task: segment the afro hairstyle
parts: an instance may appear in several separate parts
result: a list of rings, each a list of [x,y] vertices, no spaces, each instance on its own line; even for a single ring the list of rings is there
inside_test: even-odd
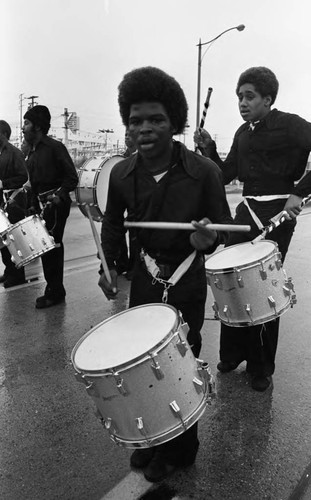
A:
[[[236,94],[238,95],[240,87],[246,83],[253,84],[256,90],[262,97],[271,96],[271,105],[275,102],[277,95],[279,87],[279,83],[274,73],[269,69],[265,67],[260,66],[258,67],[252,67],[243,72],[240,76],[237,85],[236,90]]]
[[[143,102],[158,102],[163,105],[169,117],[174,129],[174,134],[182,134],[187,122],[188,106],[183,90],[177,81],[172,77],[163,71],[155,67],[148,66],[133,70],[125,75],[118,88],[119,92],[118,99],[120,114],[124,125],[128,128],[131,105]]]

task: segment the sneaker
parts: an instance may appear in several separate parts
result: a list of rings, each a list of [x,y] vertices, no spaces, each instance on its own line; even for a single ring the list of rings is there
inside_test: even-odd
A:
[[[26,283],[26,281],[24,278],[8,276],[3,282],[4,288],[8,288]]]
[[[268,389],[271,383],[271,377],[261,376],[254,376],[251,383],[252,389],[257,390],[255,391],[263,392],[267,389]]]
[[[40,296],[42,297],[37,298],[35,307],[39,309],[47,308],[61,303],[65,302],[65,297],[63,297],[56,299],[49,298],[45,296]]]
[[[178,467],[177,465],[167,463],[164,458],[162,452],[155,452],[153,457],[144,471],[144,476],[147,481],[152,482],[159,482],[163,480],[174,472]]]
[[[145,449],[136,449],[132,454],[130,460],[130,464],[132,467],[139,468],[143,468],[147,466],[152,459],[154,454],[155,450],[154,448],[147,448]]]
[[[239,363],[234,361],[221,361],[217,364],[217,368],[220,372],[225,373],[229,372],[236,369],[238,367]]]

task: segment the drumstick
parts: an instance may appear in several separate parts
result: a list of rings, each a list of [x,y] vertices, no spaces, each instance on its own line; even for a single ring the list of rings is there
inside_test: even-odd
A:
[[[94,222],[92,218],[90,210],[89,205],[86,204],[85,207],[91,226],[91,227],[98,252],[103,268],[107,281],[111,284],[112,280],[104,254],[99,237],[98,233],[95,226]]]
[[[207,96],[205,101],[203,110],[201,120],[199,125],[199,129],[202,129],[204,126],[206,116],[208,107],[209,107],[210,98],[213,90],[213,88],[209,87],[208,89]]]
[[[147,221],[143,222],[128,222],[126,221],[123,226],[127,228],[136,227],[154,229],[168,229],[175,230],[173,229],[184,230],[188,230],[195,231],[196,229],[192,223],[166,222],[151,222]],[[212,230],[220,231],[243,232],[249,232],[251,228],[249,225],[219,224],[212,224],[207,224],[207,227]]]

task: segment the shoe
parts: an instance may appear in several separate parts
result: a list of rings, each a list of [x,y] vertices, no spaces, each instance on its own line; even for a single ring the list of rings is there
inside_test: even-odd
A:
[[[174,472],[178,467],[177,465],[167,463],[164,458],[162,453],[156,452],[153,457],[144,471],[144,476],[147,481],[152,482],[159,482],[163,480]]]
[[[147,448],[145,449],[136,449],[132,454],[130,458],[130,464],[132,467],[139,468],[143,468],[147,466],[149,464],[153,457],[155,450],[154,448]]]
[[[45,296],[40,296],[42,297],[37,298],[35,307],[39,309],[47,308],[64,302],[65,301],[65,297],[63,297],[56,299],[49,298]]]
[[[4,288],[8,288],[26,283],[26,280],[23,278],[11,277],[7,277],[3,282]]]
[[[217,364],[217,368],[220,372],[225,373],[229,372],[236,369],[237,368],[239,364],[238,362],[230,361],[221,361]]]
[[[259,376],[254,376],[251,383],[252,389],[253,389],[260,392],[264,392],[270,386],[271,382],[271,377]]]

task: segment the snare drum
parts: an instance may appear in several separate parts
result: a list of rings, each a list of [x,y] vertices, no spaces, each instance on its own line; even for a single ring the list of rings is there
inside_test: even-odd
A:
[[[45,226],[45,222],[37,215],[34,215],[21,220],[15,224],[10,226],[6,233],[4,242],[11,254],[11,259],[15,264],[17,268],[19,268],[26,265],[41,255],[55,248],[56,246],[53,237],[48,232]]]
[[[87,391],[94,401],[97,408],[97,415],[115,443],[127,448],[145,448],[163,443],[181,434],[199,419],[214,395],[213,379],[208,364],[195,358],[186,339],[189,328],[174,308],[165,304],[148,304],[126,310],[104,321],[84,335],[78,342],[72,352],[72,361],[78,381],[85,383]]]
[[[234,327],[261,324],[271,320],[283,314],[296,302],[291,278],[287,277],[281,261],[281,255],[276,244],[272,241],[263,240],[255,243],[250,242],[238,244],[224,249],[216,253],[206,260],[205,266],[208,283],[212,290],[215,301],[213,307],[217,319],[220,319],[222,323]]]
[[[1,209],[0,210],[0,249],[4,247],[6,245],[5,244],[2,237],[3,235],[5,238],[5,235],[11,224],[5,212]]]
[[[88,216],[84,206],[89,204],[92,219],[96,221],[101,221],[106,207],[106,203],[107,199],[109,178],[112,167],[120,161],[124,159],[124,157],[119,155],[116,155],[104,158],[92,158],[86,161],[78,172],[79,181],[75,193],[77,204],[84,216]]]

